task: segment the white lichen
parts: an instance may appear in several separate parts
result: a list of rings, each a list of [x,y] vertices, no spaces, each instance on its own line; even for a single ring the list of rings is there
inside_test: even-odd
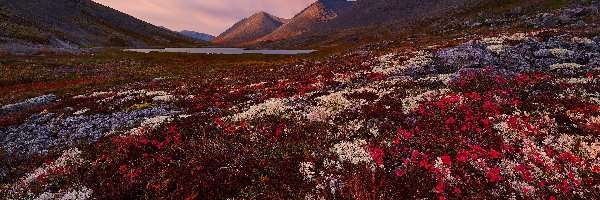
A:
[[[284,114],[286,111],[293,110],[293,107],[286,105],[287,99],[275,98],[267,100],[263,103],[255,105],[250,107],[245,111],[232,116],[229,118],[233,121],[238,121],[244,119],[253,119],[260,118],[268,116],[275,116]]]
[[[575,63],[558,63],[550,66],[551,71],[552,70],[561,69],[571,69],[573,70],[581,68],[583,65]]]
[[[310,181],[312,181],[315,175],[314,168],[314,163],[310,162],[301,162],[300,165],[300,172],[303,176],[305,180]]]
[[[450,90],[448,89],[440,89],[436,90],[430,90],[414,96],[412,96],[402,99],[403,113],[407,114],[415,110],[419,106],[420,102],[428,101],[435,97],[440,96],[447,94]]]
[[[91,109],[84,108],[86,109],[83,109],[73,113],[73,115],[81,115],[86,113]]]
[[[486,49],[490,51],[498,54],[503,52],[508,46],[507,45],[503,45],[499,44],[501,45],[489,45]]]
[[[558,48],[554,48],[549,50],[552,55],[558,57],[563,57],[573,55],[575,52],[571,50]]]
[[[364,140],[356,140],[351,142],[347,141],[342,142],[334,145],[330,150],[332,152],[336,154],[341,162],[348,162],[357,165],[362,163],[365,164],[369,164],[373,162],[371,154],[367,151],[366,151],[365,147],[368,143]]]
[[[378,58],[380,64],[374,67],[372,72],[377,73],[388,74],[392,74],[401,72],[408,69],[412,70],[419,69],[428,65],[433,62],[432,57],[433,57],[431,53],[424,51],[417,51],[411,58],[406,61],[402,63],[395,58],[399,56],[393,53],[382,56]]]
[[[73,188],[71,188],[66,191],[60,191],[55,193],[47,192],[42,193],[41,195],[35,198],[35,200],[86,200],[91,198],[94,191],[84,186],[83,187]]]

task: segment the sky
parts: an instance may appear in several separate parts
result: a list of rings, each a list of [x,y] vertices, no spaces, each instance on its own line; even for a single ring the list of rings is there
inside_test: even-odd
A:
[[[241,19],[248,17],[257,12],[264,11],[283,18],[291,18],[317,0],[167,0],[93,0],[96,2],[128,14],[140,19],[158,26],[163,26],[175,31],[188,30],[211,34],[216,36],[223,32]]]

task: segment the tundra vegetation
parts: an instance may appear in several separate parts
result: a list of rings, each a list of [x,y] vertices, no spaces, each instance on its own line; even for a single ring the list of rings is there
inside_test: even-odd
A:
[[[9,199],[357,199],[479,199],[502,198],[531,199],[596,199],[600,197],[600,137],[600,36],[584,28],[565,28],[528,26],[521,29],[470,29],[475,25],[468,23],[460,30],[449,30],[445,34],[411,35],[407,40],[372,42],[365,45],[323,49],[317,53],[302,55],[205,55],[108,51],[95,55],[48,54],[0,57],[0,192],[0,196]],[[566,8],[530,16],[537,24],[564,23],[551,17],[586,11],[586,15],[573,15],[583,20],[599,16],[592,7]],[[486,23],[502,23],[491,18]]]

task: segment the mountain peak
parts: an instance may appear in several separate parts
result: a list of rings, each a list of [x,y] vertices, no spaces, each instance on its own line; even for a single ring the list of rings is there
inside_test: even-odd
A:
[[[315,29],[322,24],[335,18],[342,12],[349,9],[354,3],[354,1],[340,0],[319,0],[312,4],[293,18],[286,24],[274,31],[264,38],[260,39],[263,41],[272,40],[277,40],[297,36]]]
[[[262,17],[270,17],[270,14],[264,11],[259,11],[261,12],[258,12],[250,16],[249,18]]]
[[[262,15],[263,16],[269,16],[270,14],[264,11],[261,11],[254,14],[256,16]]]
[[[281,18],[271,14],[264,11],[260,11],[260,12],[254,14],[250,17],[247,19],[253,19],[268,20],[272,20],[284,23],[288,20]]]
[[[238,45],[246,43],[263,37],[267,35],[284,24],[287,20],[275,16],[263,11],[261,11],[247,18],[243,19],[235,24],[230,28],[212,41],[215,43],[230,45]]]

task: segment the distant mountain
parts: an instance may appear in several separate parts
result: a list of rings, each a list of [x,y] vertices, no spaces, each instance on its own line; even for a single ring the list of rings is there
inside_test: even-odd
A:
[[[340,0],[318,0],[291,19],[290,21],[277,29],[262,39],[263,41],[270,40],[279,40],[300,35],[316,29],[321,25],[336,18],[341,13],[349,9],[353,5],[354,1]]]
[[[167,30],[172,31],[174,31],[164,26],[159,26],[157,27]]]
[[[183,36],[174,32],[150,24],[108,7],[89,0],[0,0],[0,43],[7,43],[39,45],[79,47],[83,46],[94,47],[116,46],[121,47],[157,47],[198,46],[209,45],[209,43]]]
[[[253,15],[238,22],[226,31],[213,40],[213,42],[218,44],[233,45],[241,45],[258,39],[264,37],[283,25],[286,21],[286,20],[272,15],[268,13],[264,12],[260,12]]]
[[[194,31],[185,30],[178,32],[183,35],[197,39],[199,39],[205,41],[210,41],[216,38],[215,37],[215,36],[203,33],[196,32]]]

